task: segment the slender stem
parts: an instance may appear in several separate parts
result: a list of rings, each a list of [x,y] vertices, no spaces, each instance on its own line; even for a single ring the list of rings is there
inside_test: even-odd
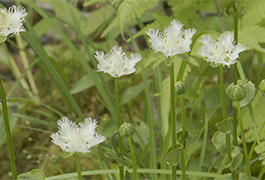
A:
[[[9,151],[10,165],[11,163],[12,178],[15,180],[17,180],[17,173],[15,159],[13,143],[12,138],[10,127],[9,120],[8,109],[7,105],[6,98],[4,90],[1,79],[0,80],[0,95],[2,103],[3,118],[4,122],[5,129],[7,140]]]
[[[182,179],[186,179],[186,164],[185,149],[185,142],[186,130],[186,126],[185,111],[183,102],[182,98],[179,98],[180,105],[181,109],[182,119],[182,137],[181,141],[183,145],[183,147],[181,151],[181,161],[182,167],[181,165],[182,169]]]
[[[234,20],[234,40],[236,45],[238,42],[238,14],[237,9],[238,11],[236,4],[236,0],[233,0],[233,6]]]
[[[259,145],[260,152],[264,152],[260,141],[258,131],[256,125],[254,113],[253,108],[251,104],[248,104],[248,107],[250,115],[254,130],[256,138],[257,143],[258,141],[258,147]],[[265,157],[263,153],[260,154],[264,157],[262,158],[265,159]],[[249,157],[250,160],[252,155],[252,154],[250,154]]]
[[[144,84],[145,97],[147,109],[148,121],[149,130],[150,146],[151,164],[151,166],[153,169],[157,169],[156,154],[155,140],[154,125],[154,121],[152,111],[152,107],[151,102],[150,93],[148,85],[147,77],[144,66],[143,61],[139,61],[141,69],[142,77]],[[140,53],[140,51],[134,38],[132,38],[132,35],[130,31],[126,26],[125,28],[128,34],[132,40],[132,43],[137,53]],[[157,173],[153,174],[152,179],[155,180],[157,179]]]
[[[129,146],[131,154],[132,161],[133,165],[133,180],[137,180],[137,165],[135,153],[133,143],[132,145],[132,141],[130,137],[127,137],[127,139]]]
[[[239,119],[241,134],[242,141],[244,152],[245,157],[247,174],[250,179],[251,179],[250,161],[249,160],[248,156],[248,152],[247,148],[246,143],[244,132],[243,123],[240,104],[238,101],[237,103],[238,119]]]
[[[214,0],[215,5],[219,19],[220,23],[220,25],[223,33],[225,31],[224,24],[222,19],[222,15],[220,11],[219,5],[218,4],[218,0]]]
[[[224,81],[223,70],[223,66],[219,66],[219,73],[220,93],[221,102],[222,112],[223,119],[227,118],[227,114],[226,109],[225,100],[224,85]]]
[[[76,167],[78,175],[78,180],[82,180],[81,169],[80,163],[79,156],[76,152],[75,155]]]
[[[176,110],[175,103],[175,94],[174,87],[175,83],[174,72],[174,61],[170,67],[170,103],[171,123],[168,124],[171,124],[172,134],[171,132],[172,144],[172,148],[176,148],[176,121],[175,117],[176,119],[175,110]]]
[[[171,124],[171,133],[172,145],[172,149],[176,148],[176,121],[175,116],[176,118],[175,111],[176,107],[175,106],[175,96],[174,87],[175,83],[174,66],[174,60],[172,64],[170,67],[170,114],[169,124]],[[176,166],[172,166],[172,179],[175,180],[176,178]]]
[[[20,35],[17,35],[16,37],[16,41],[19,49],[19,53],[24,67],[26,70],[29,66],[29,64],[27,56],[24,50],[24,47],[22,39]],[[29,82],[31,88],[33,93],[34,93],[34,98],[38,103],[40,100],[38,96],[38,90],[32,73],[31,70],[28,70],[27,73],[27,75]]]
[[[56,164],[57,167],[60,173],[60,174],[64,174],[63,170],[62,169],[59,164]]]
[[[225,101],[224,84],[223,67],[224,66],[219,66],[219,73],[220,89],[220,96],[221,100],[222,114],[224,120],[225,118],[226,120],[227,116]],[[231,136],[228,132],[226,135],[226,142],[227,154],[230,162],[232,161],[231,148]],[[232,177],[233,179],[237,179],[236,176],[236,171],[232,171]]]
[[[233,107],[233,145],[236,146],[238,145],[237,138],[237,108],[235,107]]]
[[[117,123],[118,127],[117,126],[118,130],[121,125],[120,109],[119,104],[119,99],[118,84],[118,80],[116,77],[114,80],[115,95],[116,105],[117,120],[119,121]],[[122,138],[119,133],[119,154],[121,158],[123,155],[123,151]],[[124,169],[123,165],[119,165],[120,175],[120,179],[123,180],[124,178]]]

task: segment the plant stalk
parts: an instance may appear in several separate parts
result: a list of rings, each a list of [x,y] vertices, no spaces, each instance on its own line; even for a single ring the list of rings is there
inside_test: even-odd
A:
[[[75,155],[76,167],[78,175],[78,180],[82,180],[81,169],[79,156],[76,152]]]
[[[120,111],[119,100],[118,83],[118,78],[115,78],[114,81],[115,95],[116,105],[117,121],[118,121],[117,123],[118,127],[118,131],[121,125],[121,120]],[[122,138],[119,133],[118,138],[119,136],[119,155],[122,159],[123,155],[123,151]],[[120,179],[123,180],[124,178],[124,169],[123,165],[119,165],[120,175]]]

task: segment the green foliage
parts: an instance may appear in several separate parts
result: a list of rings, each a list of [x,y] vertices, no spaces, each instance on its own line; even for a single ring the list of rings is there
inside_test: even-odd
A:
[[[106,34],[107,34],[114,28],[118,26],[119,26],[121,35],[123,36],[123,29],[125,24],[131,20],[135,19],[140,18],[141,15],[147,10],[154,7],[160,1],[156,0],[151,1],[145,0],[135,0],[137,1],[131,0],[125,0],[123,1],[122,1],[118,8],[117,16],[116,16],[112,22],[105,30],[102,35],[103,38]]]

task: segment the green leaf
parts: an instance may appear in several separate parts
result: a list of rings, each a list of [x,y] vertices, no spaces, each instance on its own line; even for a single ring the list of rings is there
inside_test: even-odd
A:
[[[97,3],[97,4],[101,3],[102,4],[107,2],[109,0],[86,0],[83,5],[83,7],[86,7]]]
[[[64,152],[60,155],[62,156],[60,157],[67,158],[75,154],[77,152],[73,151],[71,152]]]
[[[115,154],[119,154],[119,138],[117,133],[116,132],[113,136],[112,134],[110,141],[111,139],[111,143],[113,150],[117,153]]]
[[[127,89],[123,92],[121,96],[120,103],[122,105],[127,103],[140,94],[141,90],[142,92],[144,88],[144,84],[142,83],[139,84],[135,86],[132,86]]]
[[[121,158],[113,151],[109,151],[105,153],[105,156],[116,161],[118,164],[118,165],[122,165],[130,167],[132,165],[131,162],[125,160]]]
[[[158,29],[159,31],[163,31],[165,27],[167,27],[174,18],[170,16],[166,16],[156,12],[155,13],[154,11],[153,16],[155,19],[155,21],[147,25],[138,32],[132,37],[134,39],[142,35],[145,35],[147,30],[152,28],[154,29]],[[131,39],[128,39],[128,41],[131,41]]]
[[[17,180],[45,180],[45,176],[43,172],[41,170],[37,169],[34,169],[26,173],[19,174],[17,178],[19,179]]]
[[[136,1],[128,0],[123,0],[118,8],[118,13],[117,15],[112,22],[105,30],[102,34],[102,37],[105,37],[110,31],[118,26],[119,26],[120,31],[123,38],[123,30],[124,24],[125,24],[131,20],[138,18],[146,11],[149,9],[153,8],[159,1],[157,0],[150,1],[146,0]]]
[[[216,131],[212,138],[212,141],[217,150],[223,155],[225,156],[227,155],[226,150],[226,134],[220,131]]]
[[[172,147],[168,149],[167,153],[163,155],[162,154],[162,158],[170,165],[173,166],[177,166],[179,157],[181,150],[183,147],[183,145],[181,144],[177,144],[177,147],[173,149]]]
[[[87,153],[77,152],[78,155],[82,157],[87,159],[91,158],[91,154],[89,153]]]
[[[16,125],[18,120],[18,117],[13,115],[15,114],[14,113],[18,112],[18,107],[13,105],[10,105],[8,106],[9,118],[10,129],[12,133],[12,131]],[[2,114],[0,118],[0,146],[5,142],[6,138],[6,134],[4,125],[3,114]],[[1,103],[0,105],[2,106]]]
[[[76,82],[75,83],[71,89],[70,92],[72,94],[76,94],[81,92],[91,87],[95,86],[95,84],[94,80],[90,80],[92,79],[88,76],[90,75],[85,75]],[[112,77],[106,74],[103,74],[103,76],[106,82],[107,81],[112,79]],[[96,76],[96,78],[97,78],[99,82],[100,80],[98,76]]]
[[[264,48],[259,44],[265,42],[265,28],[257,25],[255,26],[247,26],[243,28],[239,29],[238,34],[239,38],[239,42],[244,45],[247,46],[247,49],[254,49],[261,52],[265,52],[265,48]]]
[[[238,154],[234,157],[233,158],[231,162],[228,166],[228,168],[232,171],[237,170],[237,169],[241,163],[243,159],[243,153],[240,153]]]
[[[181,141],[182,141],[182,130],[180,130],[177,134],[178,140]],[[185,131],[185,136],[184,134],[185,138],[184,136],[184,141],[187,141],[189,137],[189,132],[187,131]]]
[[[226,133],[231,134],[232,132],[232,126],[233,128],[232,123],[232,119],[234,118],[230,117],[228,118],[227,118],[223,120],[222,121],[215,124],[215,125],[218,129],[220,131],[224,133]]]
[[[253,105],[253,109],[255,117],[257,132],[260,132],[259,137],[259,139],[265,139],[265,133],[264,128],[265,120],[264,122],[265,113],[264,108],[265,100],[265,96],[262,96],[259,100],[255,107]],[[254,130],[252,121],[248,110],[244,110],[243,108],[243,121],[245,134],[246,142],[252,142],[256,140],[255,130]],[[260,129],[263,128],[263,130]]]
[[[255,88],[254,84],[250,81],[246,79],[242,80],[238,80],[237,83],[238,85],[242,85],[246,91],[246,97],[242,100],[240,102],[240,106],[243,107],[247,105],[251,102],[255,95]],[[235,106],[236,108],[236,103],[234,101],[233,106]]]

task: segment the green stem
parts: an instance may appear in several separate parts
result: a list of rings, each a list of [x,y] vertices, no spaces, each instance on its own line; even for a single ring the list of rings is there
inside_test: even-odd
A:
[[[237,108],[235,107],[233,107],[233,145],[236,146],[238,145],[237,138]]]
[[[221,100],[222,114],[224,120],[225,118],[226,120],[227,116],[225,101],[224,84],[223,67],[224,66],[219,66],[219,73],[220,89],[220,96]],[[226,135],[226,143],[227,153],[229,160],[230,163],[232,161],[231,148],[231,136],[228,132]],[[232,171],[232,177],[233,179],[237,179],[236,176],[236,172],[234,171]]]
[[[148,121],[149,130],[150,146],[151,163],[151,167],[154,169],[157,169],[156,154],[155,140],[154,125],[154,121],[152,111],[152,107],[151,102],[150,93],[148,85],[147,76],[146,74],[144,65],[142,60],[139,62],[140,64],[142,75],[142,77],[144,84],[145,97],[147,109]],[[137,53],[140,53],[140,51],[136,43],[135,39],[132,38],[132,35],[130,31],[126,26],[125,28],[128,34],[132,40],[132,43]],[[152,179],[155,180],[157,179],[157,174],[153,174],[153,175]]]
[[[17,179],[17,173],[15,160],[14,151],[13,143],[12,138],[10,127],[9,120],[8,109],[7,105],[6,98],[4,90],[1,79],[0,80],[0,94],[2,106],[3,116],[4,124],[7,140],[9,151],[10,165],[11,163],[12,178],[15,180]]]
[[[133,143],[132,145],[132,141],[130,137],[127,137],[127,139],[129,146],[131,154],[132,161],[133,165],[133,180],[137,180],[137,165],[135,153]]]
[[[171,112],[170,116],[169,123],[171,126],[171,133],[172,145],[172,149],[175,149],[176,147],[176,121],[175,116],[176,118],[175,111],[176,107],[175,106],[175,96],[174,87],[175,83],[174,66],[174,60],[172,64],[170,67],[170,114]],[[176,178],[176,166],[172,166],[172,180],[175,180]]]
[[[245,158],[247,171],[248,176],[251,180],[251,178],[250,162],[248,156],[248,152],[247,148],[246,143],[244,132],[242,117],[241,111],[240,102],[237,102],[238,120],[239,119],[241,133],[241,137],[244,151]]]
[[[117,122],[118,120],[117,125],[118,125],[117,129],[119,130],[119,129],[121,125],[120,108],[119,104],[119,100],[118,83],[118,79],[116,78],[115,77],[114,82],[115,94],[116,106]],[[119,155],[122,159],[123,153],[123,151],[122,138],[119,133]],[[119,165],[120,175],[120,179],[123,180],[124,178],[124,169],[123,165]]]
[[[260,152],[264,152],[260,141],[258,132],[255,119],[253,108],[251,103],[247,105],[249,106],[248,107],[250,115],[254,130],[256,138],[256,139],[255,143],[257,141],[258,143],[258,147],[259,145]],[[250,153],[249,155],[249,159],[250,161],[252,157],[252,153]],[[260,154],[264,157],[262,158],[265,159],[265,157],[263,153]]]
[[[180,105],[181,109],[182,119],[182,137],[181,141],[183,145],[183,147],[181,151],[181,156],[182,172],[182,179],[186,179],[186,164],[185,149],[185,144],[186,128],[186,123],[185,114],[185,110],[182,98],[179,98]]]
[[[80,163],[79,156],[76,152],[75,155],[76,167],[78,175],[78,180],[82,180],[81,169]]]
[[[222,112],[223,119],[226,119],[227,117],[226,109],[225,100],[224,85],[224,81],[223,70],[223,66],[219,66],[219,73],[220,93],[221,102]]]

